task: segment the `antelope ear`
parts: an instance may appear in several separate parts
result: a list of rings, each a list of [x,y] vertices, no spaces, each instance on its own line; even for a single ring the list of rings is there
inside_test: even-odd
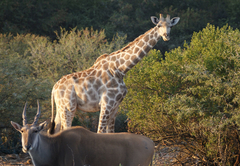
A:
[[[180,18],[181,17],[175,17],[171,19],[171,26],[174,26],[179,22]]]
[[[20,132],[20,131],[22,127],[22,126],[15,122],[11,121],[12,126],[18,131]]]
[[[159,21],[159,19],[157,17],[153,16],[151,16],[151,21],[152,19],[153,24],[157,25]]]
[[[44,129],[47,125],[48,124],[47,121],[45,121],[40,124],[39,125],[37,128],[38,128],[38,131],[40,131]]]

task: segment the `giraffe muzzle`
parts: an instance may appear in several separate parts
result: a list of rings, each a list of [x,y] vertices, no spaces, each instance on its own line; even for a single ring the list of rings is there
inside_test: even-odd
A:
[[[170,35],[168,33],[164,33],[163,36],[163,40],[165,41],[169,41],[170,39]]]

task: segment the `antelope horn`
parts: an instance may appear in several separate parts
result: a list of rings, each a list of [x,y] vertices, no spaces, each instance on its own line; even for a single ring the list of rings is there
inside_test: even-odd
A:
[[[167,14],[166,21],[169,22],[170,22],[170,16],[171,15]]]
[[[22,116],[23,121],[23,125],[24,127],[27,123],[27,121],[26,112],[27,103],[26,101],[23,111]]]
[[[41,113],[40,108],[39,101],[37,99],[37,103],[38,107],[37,113],[34,119],[33,124],[33,125],[37,125],[37,123]]]
[[[164,21],[164,19],[163,14],[160,14],[160,21]]]

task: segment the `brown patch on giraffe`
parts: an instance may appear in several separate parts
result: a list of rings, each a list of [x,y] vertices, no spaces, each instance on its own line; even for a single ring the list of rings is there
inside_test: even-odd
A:
[[[149,35],[146,35],[143,40],[146,42],[150,41],[149,40]]]
[[[109,82],[109,77],[107,73],[107,72],[104,71],[102,74],[102,77],[101,78],[103,83],[106,84],[107,82],[108,80]]]
[[[133,52],[132,48],[131,50],[130,48],[127,52],[130,54],[134,53]]]
[[[129,61],[126,61],[125,65],[130,68],[134,67],[135,64],[132,63],[131,60],[127,60]]]
[[[115,102],[114,100],[110,100],[109,105],[113,106]]]
[[[87,75],[84,71],[82,74],[82,77],[86,77]]]
[[[82,72],[78,72],[77,75],[79,79],[82,75]]]
[[[141,40],[137,45],[141,48],[146,44]]]
[[[118,54],[117,57],[117,59],[120,59],[121,55],[122,54]],[[124,55],[123,53],[122,55]]]
[[[116,56],[112,56],[111,59],[111,61],[116,61]]]
[[[89,101],[88,98],[87,94],[86,96],[85,94],[83,97],[83,100],[85,103]]]
[[[95,64],[103,59],[105,59],[110,55],[106,54],[104,54],[102,55],[96,59],[96,60],[94,64]]]
[[[120,61],[121,66],[123,63],[124,65],[125,60],[121,58]]]
[[[78,84],[79,82],[78,76],[77,78],[75,75],[71,78],[73,78],[74,82]]]
[[[139,55],[139,56],[141,59],[146,55],[142,50]]]
[[[59,85],[58,83],[54,85],[54,89],[58,89]]]
[[[110,90],[107,92],[107,96],[112,99],[114,99],[115,98],[115,94],[119,91],[117,90]]]
[[[65,91],[61,90],[60,92],[60,96],[61,98],[64,97]]]
[[[95,80],[95,78],[93,77],[88,77],[88,82],[91,84],[93,84]]]
[[[103,61],[100,63],[104,64],[108,62],[106,60],[101,60]]]
[[[94,94],[96,93],[92,93],[90,96],[92,101],[93,99],[94,101],[97,100],[97,96]]]
[[[109,100],[107,96],[104,96],[103,98],[103,102],[104,100],[107,104],[108,103],[108,99]],[[105,110],[107,108],[105,107],[103,110]]]
[[[125,73],[126,73],[132,68],[126,68],[124,72]]]
[[[112,79],[106,86],[108,87],[106,88],[114,87],[118,87],[118,84],[116,80],[114,79]]]
[[[139,58],[138,57],[137,55],[132,55],[130,60],[133,61],[134,61]]]
[[[134,58],[136,59],[133,58],[131,59],[133,64],[137,64],[139,62],[139,58]]]
[[[108,70],[108,63],[105,63],[103,66],[103,70]]]
[[[104,123],[108,122],[105,120],[100,121],[103,123]]]
[[[136,46],[134,49],[134,54],[137,54],[139,50],[138,46],[137,48]]]
[[[149,34],[154,35],[155,31],[156,30],[153,31]]]
[[[97,72],[95,69],[91,74],[91,76],[94,76],[94,78]]]
[[[158,36],[158,33],[157,32],[154,34],[155,38],[159,37]]]
[[[157,43],[155,39],[151,39],[149,42],[149,44],[153,46]]]
[[[62,80],[61,78],[60,84],[62,84],[66,81],[66,77],[62,77]]]
[[[151,49],[152,48],[148,45],[147,45],[143,47],[143,51],[144,49],[147,54]]]
[[[99,70],[103,67],[102,66],[101,64],[96,64],[98,65],[94,66],[95,69]]]
[[[67,74],[67,79],[69,79],[73,76],[69,74],[68,76]]]
[[[102,72],[103,71],[99,70],[96,75],[96,77],[100,77],[102,74]]]
[[[116,63],[116,67],[118,68],[120,64],[119,60],[117,60]]]
[[[99,90],[97,89],[102,86],[102,82],[98,79],[97,79],[94,84],[93,87],[95,90]]]
[[[90,68],[90,69],[85,70],[85,72],[90,73],[95,69]]]
[[[129,53],[128,55],[127,53],[124,57],[124,59],[129,59],[130,57]]]
[[[84,81],[83,86],[86,90],[88,90],[92,87],[91,86],[88,82],[89,81]]]
[[[59,88],[61,90],[65,90],[66,89],[65,85],[60,85]]]
[[[92,89],[91,88],[88,92],[88,94],[91,95],[89,96],[94,95],[94,93]]]

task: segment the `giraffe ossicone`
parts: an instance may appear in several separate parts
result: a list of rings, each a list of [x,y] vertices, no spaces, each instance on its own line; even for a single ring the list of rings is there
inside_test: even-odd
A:
[[[161,13],[159,18],[152,16],[151,19],[156,26],[140,36],[123,48],[110,54],[103,54],[97,59],[93,66],[86,70],[74,73],[64,76],[53,86],[51,99],[52,101],[52,126],[51,133],[56,133],[64,129],[71,127],[72,121],[75,113],[77,109],[87,112],[95,112],[100,111],[98,130],[98,133],[114,132],[115,119],[118,107],[121,102],[127,93],[127,89],[125,83],[123,82],[123,78],[127,72],[139,62],[156,44],[161,37],[166,41],[170,40],[170,33],[171,27],[177,24],[180,19],[179,17],[175,17],[170,20],[169,14],[165,19]],[[56,116],[54,121],[54,101],[56,105]]]

